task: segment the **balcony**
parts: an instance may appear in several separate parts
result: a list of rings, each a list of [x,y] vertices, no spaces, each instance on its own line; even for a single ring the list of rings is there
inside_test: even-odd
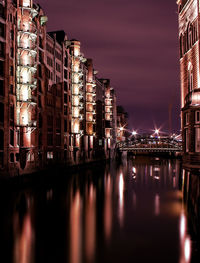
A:
[[[22,14],[24,14],[24,11],[28,11],[29,13],[32,17],[33,18],[37,16],[38,15],[38,11],[34,8],[30,6],[20,6],[20,7],[22,10]]]

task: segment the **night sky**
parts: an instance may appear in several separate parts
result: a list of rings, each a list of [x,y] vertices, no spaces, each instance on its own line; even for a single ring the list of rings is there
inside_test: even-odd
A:
[[[75,38],[81,41],[82,45],[82,51],[87,58],[93,58],[95,69],[98,70],[98,77],[111,78],[111,83],[117,93],[117,102],[124,107],[129,114],[129,125],[130,129],[137,129],[140,133],[154,128],[154,124],[158,127],[163,126],[162,131],[168,131],[168,108],[171,103],[173,106],[173,130],[177,132],[180,130],[180,92],[179,77],[178,24],[176,0],[95,0],[39,0],[38,2],[42,7],[48,17],[48,31],[61,30],[65,30],[69,39]]]

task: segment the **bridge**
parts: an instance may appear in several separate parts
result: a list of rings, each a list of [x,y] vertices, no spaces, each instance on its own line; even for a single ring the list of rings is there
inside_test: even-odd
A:
[[[117,146],[118,151],[123,152],[131,152],[136,154],[151,153],[175,153],[182,152],[182,143],[179,141],[173,138],[168,137],[158,138],[153,137],[155,138],[147,137],[149,138],[143,138],[135,139],[130,141],[118,142],[116,148]]]

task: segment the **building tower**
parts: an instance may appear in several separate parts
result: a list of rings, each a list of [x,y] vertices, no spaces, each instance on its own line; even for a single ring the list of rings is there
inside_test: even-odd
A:
[[[86,147],[87,145],[86,149],[88,150],[88,157],[91,158],[90,154],[94,147],[94,143],[95,131],[96,117],[95,119],[96,113],[96,83],[94,74],[93,65],[92,59],[87,59],[87,67],[88,71],[87,74],[86,93]]]
[[[179,21],[179,33],[180,55],[180,70],[181,92],[181,123],[183,143],[184,159],[184,164],[189,165],[196,165],[200,166],[200,92],[199,65],[200,61],[199,30],[200,15],[199,12],[199,0],[192,0],[188,1],[184,0],[177,0],[178,7]]]
[[[73,148],[74,160],[75,161],[77,161],[80,155],[81,142],[81,138],[83,134],[82,125],[83,117],[82,110],[84,105],[83,104],[83,79],[82,81],[83,74],[82,70],[81,63],[84,59],[80,52],[80,42],[76,40],[71,40],[70,47],[71,58],[72,68],[71,70],[72,76],[71,90],[72,104],[71,106],[72,110],[71,131],[71,144]]]
[[[17,9],[17,48],[16,71],[16,116],[17,114],[16,122],[16,126],[19,133],[20,141],[20,164],[21,168],[25,168],[27,155],[30,151],[34,159],[34,149],[36,146],[36,134],[34,131],[37,126],[37,114],[36,110],[37,102],[37,81],[36,77],[37,67],[37,26],[34,20],[38,13],[36,9],[33,6],[32,0],[21,0]]]

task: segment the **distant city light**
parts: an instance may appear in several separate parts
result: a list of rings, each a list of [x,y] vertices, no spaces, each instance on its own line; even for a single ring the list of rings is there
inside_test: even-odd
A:
[[[160,129],[155,129],[155,134],[157,134],[158,135],[160,131],[158,130]]]
[[[136,136],[137,134],[136,130],[135,132],[134,130],[132,133],[133,136]]]
[[[119,130],[122,131],[125,129],[122,127],[120,127]]]

